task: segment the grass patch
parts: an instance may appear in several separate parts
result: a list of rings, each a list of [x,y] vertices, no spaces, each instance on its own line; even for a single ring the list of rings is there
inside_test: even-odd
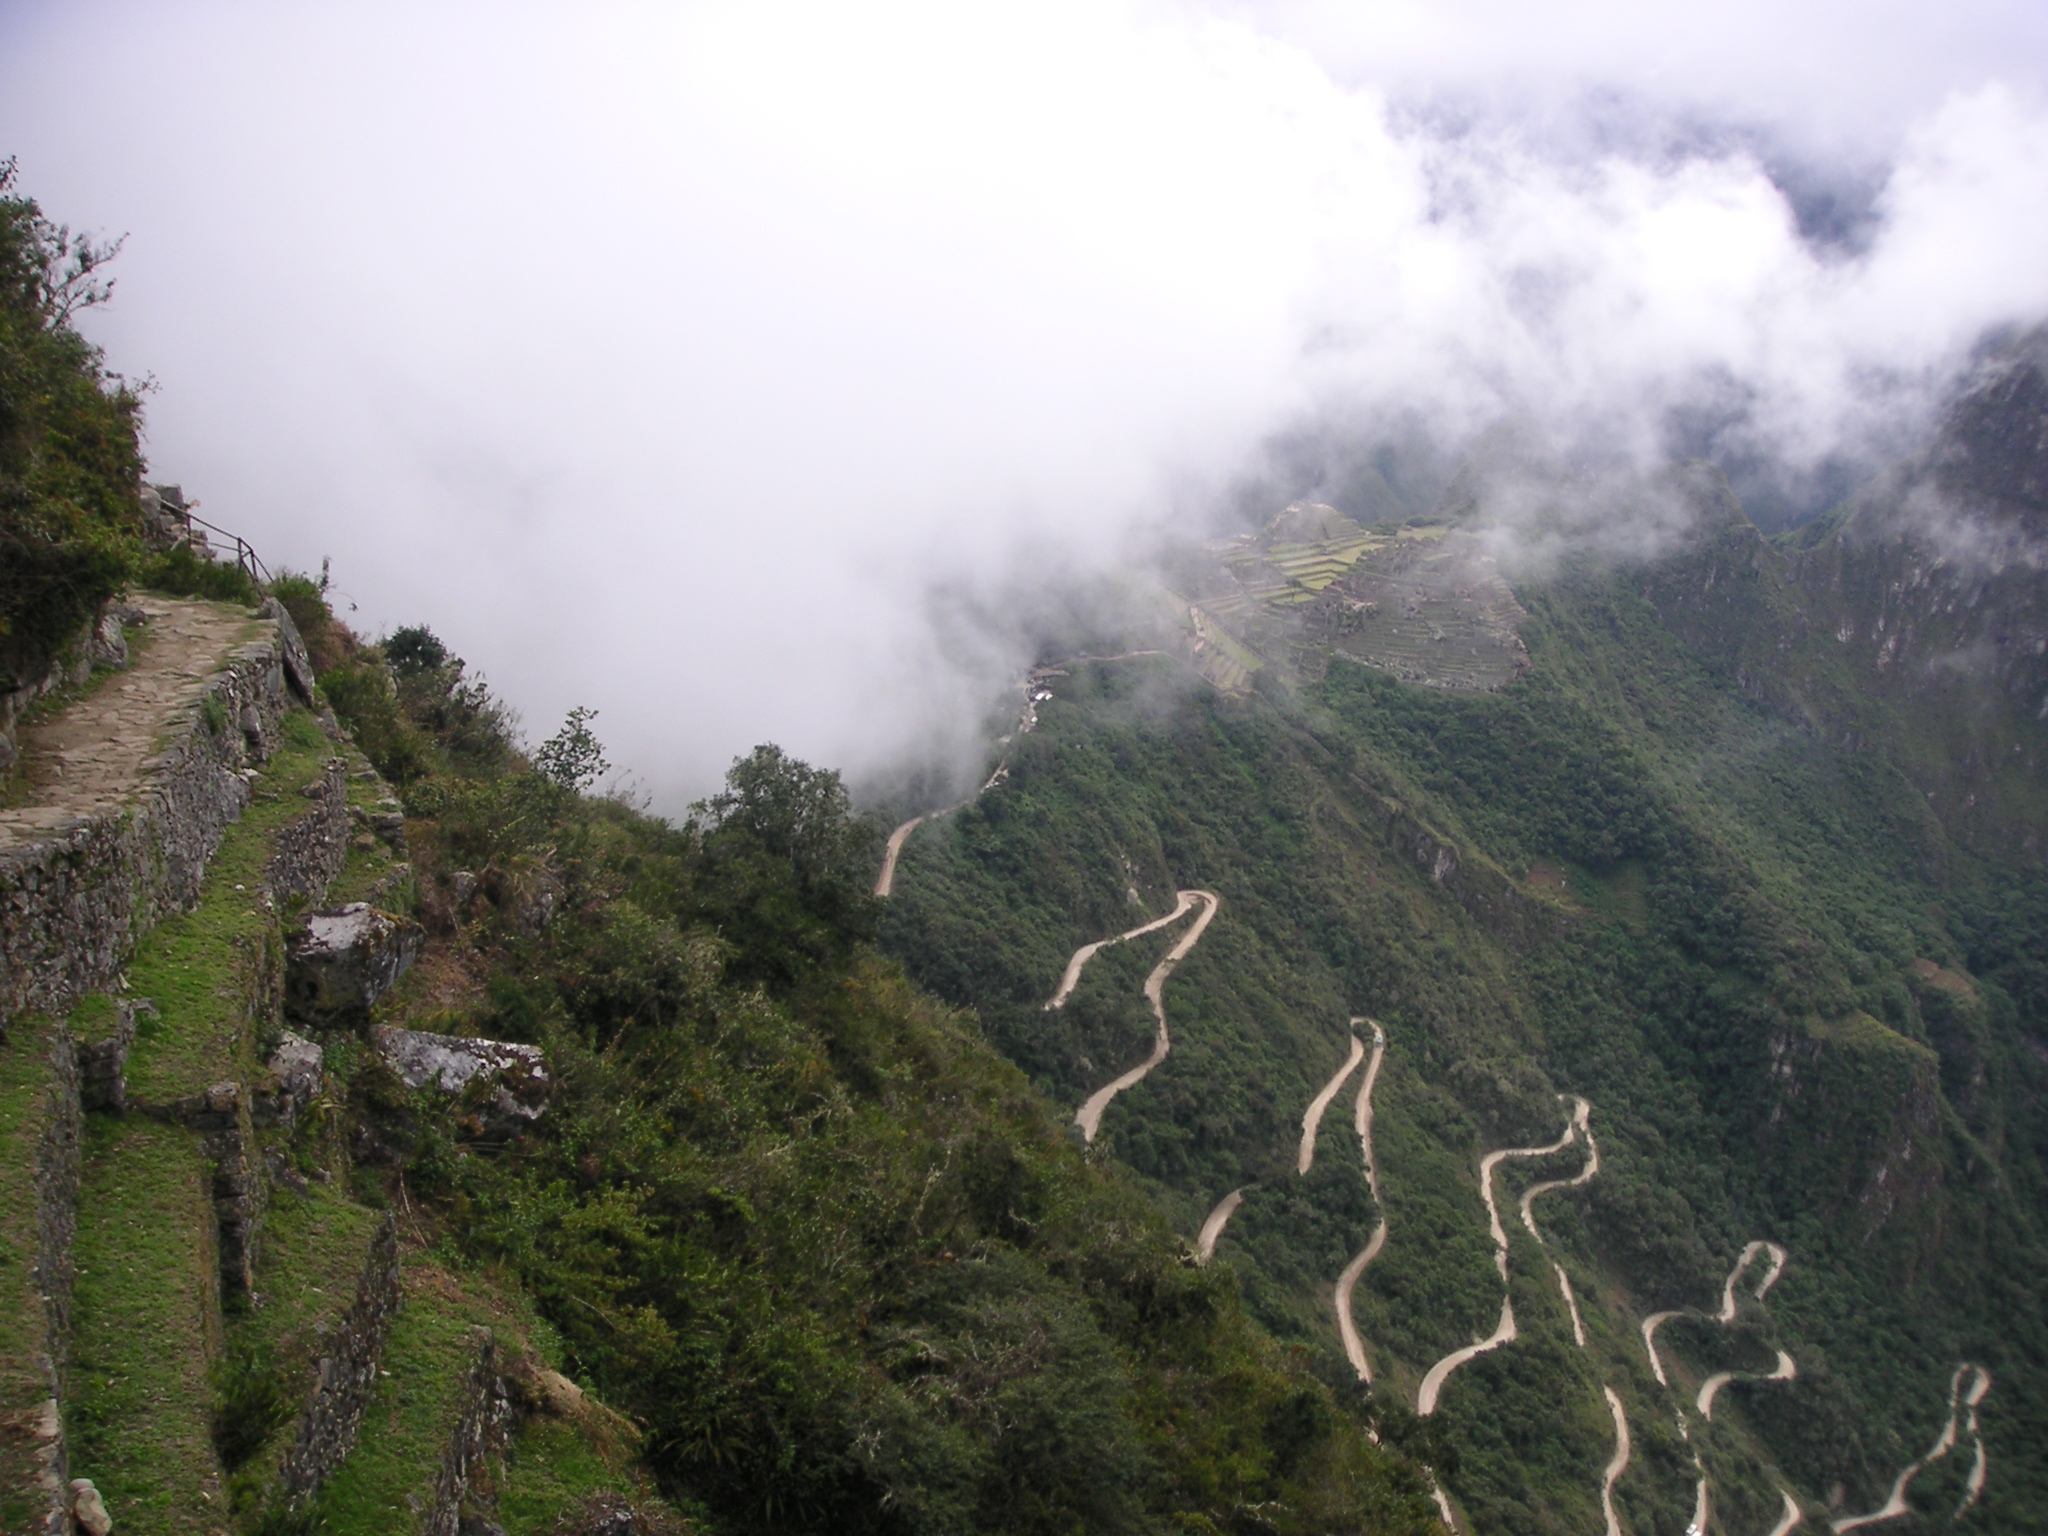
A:
[[[119,1529],[158,1532],[216,1532],[225,1513],[212,1432],[210,1361],[218,1357],[218,1285],[209,1179],[198,1138],[184,1129],[135,1118],[94,1117],[88,1119],[78,1232],[72,1400],[67,1407],[73,1473],[95,1480]]]
[[[626,1473],[610,1464],[577,1428],[563,1420],[541,1417],[529,1420],[517,1431],[494,1517],[510,1536],[543,1536],[556,1530],[561,1518],[597,1493],[614,1493],[631,1498],[651,1498],[650,1491],[642,1488]]]
[[[277,832],[310,809],[297,791],[318,774],[334,749],[310,714],[294,710],[283,719],[279,747],[253,785],[254,799],[240,821],[228,830],[210,867],[197,907],[165,919],[144,939],[128,971],[133,991],[154,1000],[161,1016],[140,1022],[128,1066],[129,1093],[138,1103],[167,1103],[231,1076],[245,1076],[253,1066],[253,1005],[259,994],[260,967],[278,963],[281,940],[275,918],[260,906],[261,886]]]
[[[525,1348],[525,1318],[474,1277],[468,1283],[436,1265],[407,1264],[404,1279],[406,1300],[392,1326],[375,1395],[365,1413],[357,1446],[319,1498],[318,1513],[329,1530],[372,1531],[414,1526],[461,1410],[464,1387],[477,1350],[476,1327],[491,1327],[502,1351]]]
[[[238,1462],[252,1464],[233,1490],[237,1506],[267,1482],[316,1383],[318,1363],[331,1344],[343,1315],[351,1306],[381,1214],[346,1199],[339,1191],[315,1184],[303,1197],[283,1188],[273,1190],[256,1263],[254,1287],[262,1305],[231,1323],[228,1336],[231,1355],[264,1362],[279,1388],[286,1413],[273,1420]],[[252,1423],[261,1415],[242,1415]]]

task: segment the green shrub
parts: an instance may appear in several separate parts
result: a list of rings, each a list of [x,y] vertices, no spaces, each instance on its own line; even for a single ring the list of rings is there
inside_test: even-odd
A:
[[[402,714],[389,671],[372,652],[340,663],[321,676],[321,689],[340,720],[351,732],[357,744],[383,776],[402,788],[431,769],[426,740]]]
[[[451,659],[446,646],[425,625],[404,626],[390,635],[382,644],[386,659],[395,674],[402,678],[440,669]]]
[[[358,641],[350,630],[336,620],[326,597],[329,587],[328,563],[324,560],[318,578],[287,569],[282,571],[268,584],[268,594],[279,601],[293,620],[312,662],[316,676],[324,677],[329,670],[355,653]]]
[[[204,598],[215,601],[237,603],[252,607],[262,603],[262,594],[241,566],[200,558],[189,546],[181,545],[168,551],[151,553],[141,561],[135,575],[143,586],[172,595]]]

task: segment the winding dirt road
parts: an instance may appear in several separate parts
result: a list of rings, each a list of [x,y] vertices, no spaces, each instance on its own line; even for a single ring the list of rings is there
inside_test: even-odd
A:
[[[1590,1104],[1582,1098],[1573,1097],[1573,1126],[1585,1137],[1588,1147],[1588,1160],[1583,1170],[1572,1179],[1545,1181],[1531,1186],[1521,1197],[1519,1211],[1523,1224],[1541,1246],[1548,1247],[1533,1219],[1532,1202],[1540,1195],[1560,1189],[1583,1186],[1597,1174],[1600,1164],[1598,1144],[1590,1128]],[[1583,1350],[1586,1346],[1585,1328],[1568,1276],[1556,1261],[1552,1259],[1552,1267],[1571,1320],[1576,1345]]]
[[[1304,1175],[1311,1170],[1320,1122],[1327,1108],[1364,1055],[1364,1048],[1355,1032],[1356,1026],[1369,1021],[1354,1016],[1350,1022],[1353,1027],[1348,1058],[1312,1100],[1303,1117],[1297,1172]],[[1241,1188],[1225,1196],[1205,1219],[1197,1238],[1197,1261],[1207,1264],[1225,1226],[1240,1204],[1245,1190]],[[1366,1155],[1369,1164],[1370,1152],[1368,1143]]]
[[[1197,1261],[1205,1265],[1212,1258],[1215,1247],[1225,1226],[1242,1201],[1245,1190],[1242,1186],[1226,1195],[1210,1212],[1203,1223],[1197,1239]]]
[[[1931,1464],[1947,1456],[1958,1440],[1958,1417],[1967,1410],[1965,1431],[1975,1443],[1976,1458],[1966,1483],[1965,1495],[1954,1514],[1959,1516],[1975,1503],[1982,1491],[1986,1468],[1977,1410],[1991,1388],[1991,1374],[1983,1367],[1967,1361],[1958,1365],[1951,1380],[1948,1417],[1940,1436],[1927,1454],[1904,1469],[1895,1480],[1885,1505],[1869,1514],[1832,1520],[1831,1531],[1839,1533],[1901,1516],[1910,1510],[1904,1495],[1915,1476]],[[1966,1393],[1962,1385],[1966,1376],[1973,1377]]]
[[[1168,914],[1111,937],[1083,945],[1076,950],[1068,961],[1055,994],[1044,1006],[1044,1011],[1056,1011],[1062,1007],[1077,986],[1085,965],[1102,950],[1172,925],[1187,912],[1197,898],[1209,893],[1189,891],[1179,891],[1175,908]]]
[[[926,815],[919,815],[908,820],[893,830],[887,841],[884,860],[874,890],[874,895],[879,898],[888,898],[892,893],[897,863],[903,845],[913,831],[926,819]]]
[[[1706,1420],[1711,1421],[1713,1403],[1721,1388],[1735,1380],[1766,1382],[1790,1381],[1796,1378],[1796,1365],[1789,1354],[1781,1349],[1777,1352],[1776,1368],[1767,1374],[1727,1372],[1718,1372],[1708,1377],[1702,1385],[1696,1399],[1696,1408]]]
[[[1630,1434],[1623,1404],[1611,1386],[1602,1388],[1614,1422],[1617,1448],[1604,1471],[1601,1488],[1601,1500],[1606,1536],[1621,1536],[1621,1528],[1613,1500],[1614,1486],[1629,1464],[1631,1452]]]
[[[1786,1250],[1777,1244],[1756,1239],[1746,1245],[1724,1282],[1721,1307],[1714,1320],[1724,1325],[1734,1322],[1736,1314],[1735,1285],[1759,1254],[1769,1254],[1770,1266],[1752,1294],[1761,1303],[1781,1275],[1787,1259]],[[1683,1314],[1684,1309],[1654,1313],[1643,1320],[1641,1331],[1653,1373],[1659,1384],[1668,1387],[1669,1381],[1655,1344],[1655,1331],[1669,1319]],[[1774,1374],[1760,1379],[1792,1379]],[[1702,1412],[1710,1398],[1703,1394]]]
[[[1365,1176],[1380,1218],[1365,1247],[1346,1266],[1337,1280],[1334,1304],[1342,1344],[1347,1357],[1361,1381],[1370,1384],[1374,1378],[1353,1317],[1353,1297],[1358,1280],[1385,1244],[1388,1228],[1377,1178],[1372,1142],[1372,1095],[1384,1056],[1386,1043],[1384,1031],[1378,1023],[1355,1017],[1353,1024],[1372,1022],[1374,1045],[1357,1100],[1355,1123],[1362,1147]],[[1446,1504],[1446,1524],[1452,1524]]]
[[[1094,1141],[1102,1115],[1115,1096],[1140,1082],[1170,1053],[1171,1039],[1163,1003],[1163,986],[1175,967],[1196,945],[1221,904],[1217,894],[1202,890],[1178,891],[1175,912],[1108,940],[1081,947],[1070,960],[1058,991],[1046,1007],[1048,1012],[1062,1006],[1073,989],[1087,960],[1104,947],[1165,926],[1196,905],[1203,907],[1200,915],[1146,978],[1143,991],[1158,1024],[1155,1044],[1146,1060],[1099,1089],[1084,1102],[1074,1117],[1086,1142]]]
[[[1312,1100],[1302,1119],[1302,1135],[1298,1152],[1298,1173],[1306,1175],[1311,1169],[1320,1122],[1327,1108],[1364,1055],[1364,1047],[1354,1032],[1350,1038],[1350,1049],[1347,1059]],[[1354,1026],[1361,1020],[1353,1019]]]
[[[1492,1180],[1494,1170],[1504,1159],[1548,1156],[1564,1149],[1575,1140],[1585,1112],[1575,1107],[1559,1140],[1543,1147],[1505,1148],[1486,1154],[1480,1161],[1481,1192],[1489,1214],[1489,1228],[1495,1247],[1495,1264],[1505,1287],[1508,1277],[1508,1242],[1494,1195]],[[1417,1415],[1427,1417],[1434,1413],[1443,1385],[1456,1369],[1480,1355],[1514,1341],[1519,1336],[1510,1295],[1504,1293],[1500,1318],[1491,1336],[1453,1352],[1429,1368],[1418,1391]]]
[[[1766,1536],[1786,1536],[1801,1524],[1804,1518],[1802,1509],[1789,1493],[1781,1489],[1781,1498],[1783,1502],[1783,1510],[1780,1520]]]
[[[938,811],[926,813],[911,818],[894,829],[887,840],[884,860],[873,894],[879,898],[891,897],[897,863],[902,847],[914,830],[925,821],[938,819],[971,803],[974,798],[1003,782],[1008,777],[1008,758],[1005,754],[974,796]],[[1109,656],[1084,655],[1033,669],[1026,674],[1021,684],[1024,698],[1015,734],[1027,734],[1035,729],[1037,722],[1037,692],[1051,677],[1067,675],[1063,667],[1076,663],[1106,662],[1162,655],[1160,650],[1133,650]],[[999,738],[998,745],[1010,742],[1011,736]]]

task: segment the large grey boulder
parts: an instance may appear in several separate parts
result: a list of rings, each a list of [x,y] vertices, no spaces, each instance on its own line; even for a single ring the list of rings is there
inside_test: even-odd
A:
[[[460,1098],[476,1111],[482,1131],[517,1129],[542,1117],[552,1086],[543,1052],[535,1046],[377,1026],[370,1033],[372,1048],[407,1088],[436,1090]]]
[[[286,1012],[296,1020],[322,1024],[361,1021],[409,969],[418,955],[423,933],[417,924],[358,902],[306,914],[305,927],[287,941]]]

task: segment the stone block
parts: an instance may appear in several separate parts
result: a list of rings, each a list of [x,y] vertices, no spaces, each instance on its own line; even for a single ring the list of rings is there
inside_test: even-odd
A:
[[[319,1023],[356,1022],[366,1019],[370,1010],[410,968],[419,951],[422,933],[416,924],[359,902],[307,914],[306,927],[287,941],[286,1011],[293,1019]]]
[[[371,1030],[371,1045],[394,1074],[411,1089],[431,1089],[457,1097],[473,1107],[480,1131],[495,1132],[517,1129],[542,1117],[553,1086],[540,1048],[522,1044],[380,1027]]]

